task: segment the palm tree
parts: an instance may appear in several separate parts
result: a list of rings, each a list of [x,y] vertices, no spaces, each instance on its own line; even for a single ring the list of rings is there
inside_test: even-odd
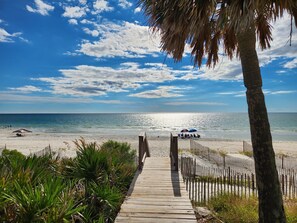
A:
[[[281,192],[275,162],[275,156],[273,148],[269,122],[262,87],[262,81],[256,47],[256,38],[258,37],[260,45],[262,49],[269,48],[272,40],[271,31],[271,22],[282,16],[286,12],[295,19],[295,25],[297,28],[297,4],[296,0],[287,0],[285,1],[273,0],[157,0],[139,0],[140,5],[142,6],[145,13],[149,18],[149,23],[155,32],[160,32],[161,38],[161,46],[162,50],[172,55],[176,62],[181,60],[185,49],[185,45],[189,45],[193,57],[194,65],[201,66],[203,58],[206,54],[208,66],[215,66],[218,60],[219,43],[223,44],[225,53],[232,59],[234,55],[239,56],[241,60],[244,84],[247,89],[246,94],[247,100],[251,134],[255,163],[256,178],[259,197],[259,222],[286,222]]]

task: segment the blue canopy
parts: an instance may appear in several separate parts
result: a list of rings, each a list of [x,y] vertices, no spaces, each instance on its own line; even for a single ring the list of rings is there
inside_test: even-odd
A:
[[[189,132],[197,132],[197,129],[193,128],[189,129]]]

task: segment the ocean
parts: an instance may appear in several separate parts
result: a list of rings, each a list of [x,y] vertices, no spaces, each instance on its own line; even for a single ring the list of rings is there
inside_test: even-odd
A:
[[[105,113],[98,114],[0,114],[0,128],[5,128],[10,125],[12,130],[19,128],[26,128],[36,132],[55,133],[100,134],[133,135],[137,135],[141,132],[146,131],[148,135],[161,136],[166,136],[171,132],[176,133],[185,128],[196,128],[201,137],[209,139],[213,138],[220,139],[225,139],[250,140],[250,133],[248,117],[248,113]],[[269,113],[269,118],[273,140],[280,141],[297,141],[297,113]]]

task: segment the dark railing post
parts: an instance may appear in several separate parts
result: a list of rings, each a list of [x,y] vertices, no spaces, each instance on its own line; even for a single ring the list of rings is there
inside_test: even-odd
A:
[[[178,171],[178,137],[176,135],[172,135],[172,134],[171,132],[170,141],[170,153],[171,163],[173,167],[173,170]]]
[[[143,140],[144,136],[143,135],[139,135],[139,147],[138,156],[139,154],[138,158],[139,156],[138,163],[138,168],[141,169],[142,167],[142,160],[144,151],[143,148]]]
[[[146,133],[143,133],[139,135],[139,149],[138,153],[139,155],[138,166],[139,170],[141,170],[143,166],[144,162],[146,158],[146,157],[150,157],[150,154],[149,147],[146,135]]]

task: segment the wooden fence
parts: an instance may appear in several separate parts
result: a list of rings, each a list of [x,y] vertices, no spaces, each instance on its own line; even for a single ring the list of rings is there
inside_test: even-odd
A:
[[[207,160],[213,164],[217,165],[218,166],[228,166],[230,164],[234,165],[238,165],[235,167],[243,169],[241,171],[244,169],[249,170],[249,172],[254,171],[254,161],[253,157],[249,157],[251,158],[245,160],[230,156],[227,154],[221,153],[215,150],[213,150],[208,147],[202,145],[196,141],[194,140],[190,140],[190,150],[192,154],[205,160]],[[278,154],[275,156],[276,164],[278,170],[283,169],[294,169],[297,173],[297,158],[295,157],[289,156],[285,154]],[[243,151],[246,155],[248,153],[252,155],[252,145],[244,141],[243,142]]]
[[[35,152],[32,154],[29,155],[31,156],[36,155],[34,156],[41,157],[47,155],[53,155],[53,153],[51,149],[51,146],[50,145],[44,148],[44,149],[37,152]]]
[[[236,195],[240,197],[244,197],[257,196],[256,179],[255,174],[251,173],[249,174],[236,171],[229,168],[223,170],[214,168],[199,168],[196,164],[196,160],[192,158],[188,157],[181,157],[180,163],[180,167],[183,178],[186,184],[186,187],[189,193],[189,197],[193,202],[202,203],[206,203],[212,197],[219,196],[217,195],[228,193]],[[282,192],[285,199],[297,198],[297,174],[293,171],[288,170],[281,173],[279,173],[279,177],[281,185]]]

